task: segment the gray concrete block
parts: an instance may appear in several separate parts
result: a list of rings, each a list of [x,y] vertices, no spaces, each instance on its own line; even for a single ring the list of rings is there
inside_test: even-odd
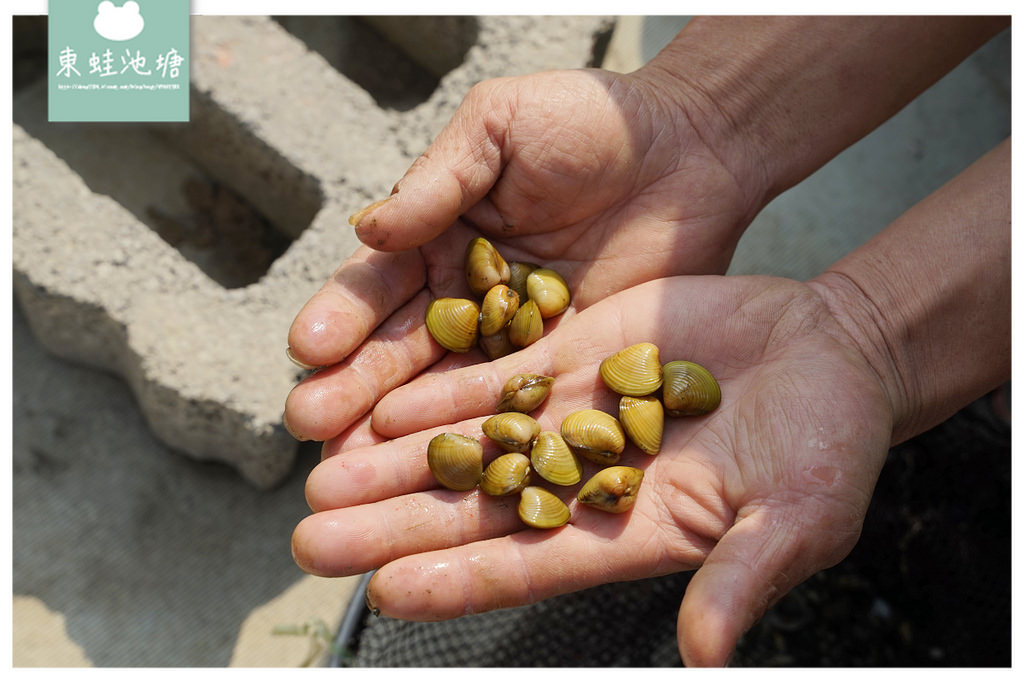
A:
[[[280,421],[285,396],[300,374],[283,355],[288,327],[296,311],[358,245],[347,223],[347,214],[384,195],[446,122],[471,86],[485,78],[593,65],[595,47],[613,24],[605,17],[470,17],[454,23],[435,20],[418,28],[423,40],[441,47],[463,40],[462,61],[427,64],[438,84],[410,106],[395,109],[347,74],[388,62],[379,53],[417,37],[416,21],[379,22],[371,50],[348,50],[343,60],[322,50],[367,35],[357,20],[339,19],[317,49],[311,33],[267,17],[193,17],[191,118],[189,124],[47,124],[44,82],[20,91],[14,99],[13,243],[14,290],[36,337],[54,354],[111,371],[126,380],[155,436],[193,458],[228,463],[259,488],[273,487],[290,471],[297,447]],[[385,70],[375,76],[383,83],[396,74]],[[437,26],[459,31],[456,41]]]

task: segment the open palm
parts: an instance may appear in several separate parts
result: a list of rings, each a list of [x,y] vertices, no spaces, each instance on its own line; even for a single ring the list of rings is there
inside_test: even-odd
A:
[[[474,88],[446,128],[397,185],[394,195],[359,220],[356,233],[368,247],[356,252],[299,313],[288,336],[291,354],[310,366],[333,366],[299,384],[287,401],[286,421],[296,437],[321,440],[333,437],[370,409],[378,398],[444,357],[444,351],[430,340],[422,323],[427,302],[440,296],[467,296],[461,255],[472,237],[485,235],[507,259],[534,262],[554,268],[566,278],[573,292],[573,304],[562,321],[605,297],[633,285],[664,276],[724,272],[741,232],[760,208],[758,196],[742,186],[690,125],[678,100],[669,102],[644,79],[595,70],[576,70],[489,81]],[[479,362],[481,355],[450,359],[451,364]]]
[[[293,553],[305,570],[322,575],[354,574],[378,567],[367,595],[384,614],[407,619],[434,620],[529,602],[607,582],[641,578],[701,567],[688,587],[679,618],[680,649],[688,664],[722,664],[744,630],[774,601],[809,575],[840,560],[854,545],[891,435],[892,412],[876,376],[812,287],[783,279],[705,277],[667,277],[628,289],[573,316],[537,344],[497,361],[424,376],[391,393],[375,407],[375,422],[385,422],[397,433],[432,426],[387,442],[357,447],[362,437],[354,433],[325,444],[325,459],[308,478],[307,497],[315,513],[300,523],[293,537]],[[721,382],[723,403],[706,417],[668,419],[660,454],[648,457],[629,445],[621,462],[645,469],[644,483],[633,511],[613,516],[574,503],[575,487],[551,487],[569,501],[573,516],[567,526],[551,531],[528,529],[517,519],[514,499],[440,490],[426,466],[425,445],[435,433],[454,430],[478,437],[484,405],[492,405],[505,379],[518,372],[539,372],[556,378],[550,397],[535,414],[544,429],[557,429],[567,413],[591,406],[615,413],[616,397],[603,386],[596,369],[603,357],[641,340],[658,344],[663,361],[688,358],[707,366]]]

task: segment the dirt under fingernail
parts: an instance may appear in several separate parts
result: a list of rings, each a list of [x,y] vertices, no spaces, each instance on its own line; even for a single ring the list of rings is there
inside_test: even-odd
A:
[[[372,213],[378,208],[395,197],[394,194],[386,198],[375,202],[351,215],[348,220],[350,224],[355,227],[358,227],[368,215]]]

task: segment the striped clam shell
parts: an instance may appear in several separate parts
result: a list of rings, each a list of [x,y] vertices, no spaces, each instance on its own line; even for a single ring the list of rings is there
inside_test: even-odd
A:
[[[664,365],[663,372],[664,378],[663,399],[666,412],[672,416],[693,416],[706,414],[717,408],[721,400],[721,389],[716,379],[705,367],[690,361],[672,361]]]
[[[529,483],[531,463],[528,457],[520,453],[510,452],[502,455],[492,461],[484,471],[480,484],[481,490],[489,496],[503,496],[518,493]]]
[[[541,430],[539,423],[533,418],[528,415],[518,412],[503,412],[488,418],[482,425],[482,430],[486,436],[497,443],[503,450],[511,452],[528,453]]]
[[[640,450],[649,455],[656,455],[660,450],[664,426],[665,411],[660,400],[654,396],[635,397],[627,396],[621,396],[619,404],[619,419],[626,434],[629,438]]]
[[[572,413],[565,417],[561,425],[561,435],[573,450],[582,457],[602,465],[611,465],[618,461],[625,446],[625,435],[622,426],[616,418],[602,411],[594,409],[585,409]]]
[[[461,353],[468,351],[476,344],[478,337],[479,306],[473,300],[457,298],[443,297],[431,301],[428,305],[425,318],[428,330],[433,338],[443,347],[451,351]]]
[[[521,520],[530,526],[541,529],[548,529],[562,526],[567,523],[570,517],[569,508],[554,494],[542,488],[535,486],[528,486],[521,491],[518,509],[518,513]]]
[[[441,485],[452,490],[465,491],[474,488],[481,480],[483,469],[483,448],[479,441],[461,434],[446,432],[432,438],[427,447],[427,460],[429,469]]]
[[[530,452],[530,459],[534,469],[543,479],[557,485],[568,486],[578,483],[582,476],[582,466],[579,460],[559,434],[552,431],[542,431],[538,436]]]
[[[643,342],[625,348],[606,358],[600,365],[600,376],[606,385],[618,394],[632,396],[644,396],[654,393],[662,384],[662,370],[658,346],[648,342]]]

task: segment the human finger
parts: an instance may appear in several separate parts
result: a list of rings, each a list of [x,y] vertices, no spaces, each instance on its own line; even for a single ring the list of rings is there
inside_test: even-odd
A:
[[[500,451],[496,445],[483,438],[481,427],[482,420],[478,419],[443,426],[384,442],[356,448],[342,452],[326,452],[324,458],[309,474],[306,481],[305,492],[307,502],[313,512],[364,504],[440,487],[428,469],[426,455],[429,442],[436,434],[451,431],[483,441],[485,460],[496,456]]]
[[[545,344],[538,342],[520,351],[490,362],[473,364],[453,369],[432,369],[381,398],[372,412],[372,425],[375,432],[385,437],[394,438],[439,425],[494,413],[504,385],[514,374],[525,373],[548,375],[552,372]]]
[[[370,409],[382,395],[404,382],[444,356],[445,350],[432,340],[422,320],[431,295],[422,291],[397,311],[351,354],[343,361],[305,377],[290,391],[285,404],[285,422],[290,432],[299,440],[325,440],[337,435]]]
[[[321,450],[321,460],[325,460],[347,450],[369,446],[384,442],[386,439],[373,431],[371,424],[371,414],[365,414],[341,433],[323,442]]]
[[[307,572],[323,576],[345,576],[374,569],[398,557],[444,547],[460,545],[481,539],[512,532],[520,525],[514,505],[509,499],[488,497],[477,489],[467,492],[433,489],[357,506],[322,511],[305,518],[297,525],[292,538],[292,551],[296,562]]]
[[[744,515],[742,510],[733,527],[723,535],[689,583],[678,614],[677,636],[681,656],[687,666],[727,666],[739,639],[773,604],[795,586],[815,572],[839,561],[854,544],[857,534],[835,528],[822,533],[812,527],[825,527],[821,520],[830,518],[833,514],[823,509],[819,518],[806,507],[794,504],[784,509],[759,508]],[[800,521],[806,516],[815,520],[811,524]]]
[[[311,367],[327,366],[339,362],[368,337],[371,332],[425,285],[426,275],[422,257],[416,252],[381,253],[362,246],[349,258],[302,308],[291,325],[288,336],[288,352],[298,363]]]
[[[525,529],[512,534],[396,559],[378,569],[367,590],[367,603],[389,617],[420,621],[440,620],[501,608],[528,604],[557,595],[615,581],[632,580],[694,568],[707,549],[698,543],[680,552],[668,551],[655,521],[637,509],[616,516],[570,502],[573,517],[571,523],[553,530]]]
[[[503,163],[501,145],[504,135],[494,134],[508,125],[506,108],[493,106],[491,99],[482,93],[494,84],[486,84],[473,89],[442,131],[399,181],[388,198],[374,203],[349,218],[360,240],[365,244],[382,251],[404,250],[421,245],[438,235],[486,195],[500,175]],[[501,222],[496,214],[486,220]]]
[[[556,378],[550,395],[578,408],[591,407],[602,400],[601,384],[596,369],[600,360],[620,348],[618,335],[595,335],[586,319],[577,325],[578,316],[570,312],[564,314],[550,334],[533,344],[512,354],[487,363],[469,365],[442,373],[435,368],[382,397],[373,410],[372,425],[376,433],[392,438],[441,424],[495,413],[506,382],[517,374],[538,374]]]

